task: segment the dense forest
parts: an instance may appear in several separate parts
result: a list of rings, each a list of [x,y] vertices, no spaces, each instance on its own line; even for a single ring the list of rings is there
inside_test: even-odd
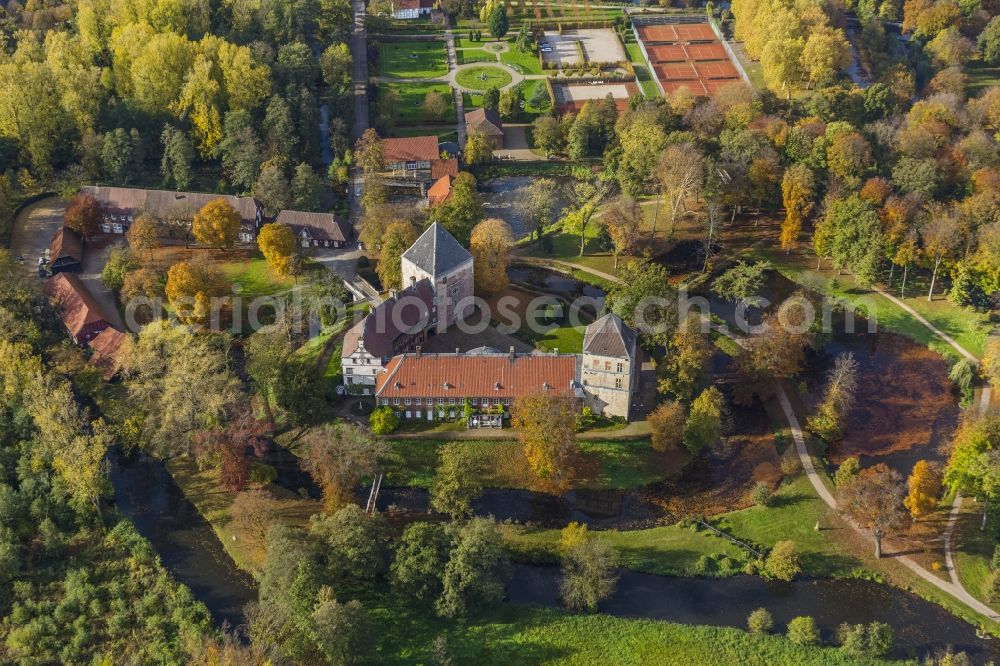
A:
[[[33,2],[22,8],[15,1],[0,11],[0,36],[5,44],[0,59],[0,210],[7,210],[21,198],[44,188],[69,193],[85,182],[255,194],[271,206],[285,205],[290,178],[326,178],[323,154],[328,148],[340,163],[347,153],[351,110],[348,102],[351,56],[345,42],[351,26],[351,4],[345,0],[314,2],[228,2],[218,6],[205,2],[85,2],[48,6]],[[329,104],[328,145],[323,146],[320,105]],[[347,171],[334,169],[334,177],[342,183]]]

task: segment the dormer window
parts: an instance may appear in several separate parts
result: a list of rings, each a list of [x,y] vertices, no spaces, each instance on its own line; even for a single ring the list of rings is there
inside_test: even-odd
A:
[[[443,388],[446,390],[452,389],[454,387],[449,382],[445,381],[443,385]]]
[[[403,388],[403,386],[400,382],[396,381],[394,385],[394,388],[398,390]]]
[[[551,386],[547,383],[549,382],[543,382],[542,389],[543,387],[543,391],[547,391],[550,390]]]
[[[500,382],[496,382],[494,386],[494,390],[498,392],[501,388],[501,386]]]

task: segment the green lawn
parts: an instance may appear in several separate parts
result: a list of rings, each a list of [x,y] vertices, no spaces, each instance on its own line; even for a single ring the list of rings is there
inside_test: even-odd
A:
[[[432,644],[438,636],[444,637],[452,663],[507,666],[531,664],[644,666],[651,664],[698,666],[733,664],[744,666],[827,666],[890,663],[846,657],[838,648],[798,646],[779,635],[755,634],[732,628],[684,625],[648,620],[628,619],[599,614],[577,615],[558,610],[506,604],[474,615],[466,622],[458,623],[439,618],[425,608],[401,605],[398,595],[384,593],[362,601],[372,612],[380,642],[377,662],[389,664],[435,663]]]
[[[506,52],[500,54],[500,61],[513,67],[522,74],[543,74],[538,56],[535,53],[519,51],[512,43]]]
[[[731,575],[740,572],[748,560],[746,551],[727,540],[713,535],[705,529],[697,531],[687,527],[664,526],[644,530],[628,531],[603,530],[593,532],[594,536],[614,546],[622,566],[640,572],[674,576],[715,575]],[[503,525],[502,530],[506,546],[518,560],[555,563],[559,561],[560,529],[529,528],[522,525]],[[701,557],[711,561],[707,569],[698,568]],[[726,557],[729,561],[724,565],[719,565]]]
[[[512,80],[511,74],[506,70],[496,66],[483,65],[462,70],[458,72],[455,79],[458,85],[467,89],[484,91],[490,88],[502,88],[510,84]]]
[[[258,255],[246,260],[240,260],[229,262],[221,262],[218,266],[227,280],[234,285],[240,285],[239,296],[245,300],[261,296],[271,296],[291,289],[294,285],[294,278],[279,277],[269,267],[263,257]]]
[[[637,81],[644,95],[648,99],[656,98],[660,96],[659,89],[653,79],[647,62],[638,44],[634,42],[626,43],[626,51],[634,67]]]
[[[537,337],[535,343],[546,350],[553,350],[558,349],[560,353],[581,353],[585,326],[561,326]]]
[[[456,118],[455,114],[454,101],[450,85],[446,83],[424,83],[390,84],[384,83],[378,85],[378,93],[379,103],[383,103],[389,91],[394,91],[397,97],[393,105],[396,115],[398,125],[418,125],[430,123],[454,123]],[[445,96],[449,108],[442,119],[428,117],[422,107],[424,98],[429,91],[436,91]],[[424,131],[419,134],[428,133]]]
[[[806,574],[821,576],[847,576],[862,564],[845,553],[835,540],[830,528],[841,528],[839,522],[815,492],[806,476],[800,475],[790,483],[782,486],[775,494],[773,506],[765,508],[754,507],[721,515],[710,521],[719,528],[739,538],[769,547],[779,540],[791,540],[795,542],[803,556],[803,569]],[[825,530],[815,531],[817,521]]]
[[[481,49],[465,49],[457,52],[459,64],[480,63],[496,63],[496,55]]]
[[[388,77],[401,78],[427,78],[445,76],[448,72],[445,45],[443,41],[415,41],[385,42],[380,44],[380,52],[379,75]]]
[[[768,548],[780,540],[793,540],[802,554],[803,571],[805,575],[842,577],[850,575],[861,567],[860,562],[842,552],[829,531],[814,531],[816,522],[830,528],[834,518],[813,491],[806,477],[801,476],[777,491],[774,505],[766,508],[754,507],[713,517],[709,522],[739,539]],[[680,576],[706,575],[723,576],[740,574],[750,556],[744,549],[703,529],[673,525],[633,531],[601,531],[594,534],[615,546],[623,566],[633,570],[656,574]],[[504,527],[504,536],[510,549],[522,559],[545,562],[557,561],[560,532],[556,529],[541,529],[512,525]]]
[[[987,532],[980,531],[982,504],[966,497],[963,502],[963,510],[956,528],[953,544],[955,566],[962,583],[969,592],[985,603],[988,600],[984,590],[991,575],[991,562],[996,542]]]
[[[961,358],[958,352],[915,319],[885,298],[872,292],[856,288],[852,277],[846,274],[837,276],[835,271],[825,270],[818,272],[789,261],[783,253],[761,250],[758,254],[769,261],[787,277],[828,295],[845,301],[874,314],[879,326],[907,336],[954,360]],[[991,329],[986,315],[950,302],[938,292],[931,303],[926,300],[927,280],[916,271],[911,270],[904,302],[939,329],[953,338],[963,347],[977,357],[982,355],[985,342]],[[897,275],[892,292],[898,299],[899,279]]]
[[[485,30],[481,41],[474,41],[469,38],[469,32],[455,32],[455,47],[457,50],[466,49],[485,49],[488,44],[496,43],[496,40],[493,40]]]
[[[578,442],[585,458],[583,475],[573,486],[580,488],[603,489],[620,489],[641,487],[662,479],[678,471],[686,460],[686,456],[662,454],[652,450],[648,440],[620,441],[602,441],[586,440]],[[541,485],[527,464],[520,443],[512,440],[461,440],[460,445],[474,452],[476,457],[483,461],[484,473],[481,480],[486,487],[511,488],[537,490]],[[402,439],[390,441],[392,455],[386,466],[386,483],[395,486],[431,487],[438,461],[438,449],[447,442],[430,439]]]
[[[525,102],[525,111],[527,115],[532,116],[532,120],[538,115],[550,111],[552,107],[551,100],[546,90],[545,95],[545,103],[541,105],[536,105],[531,102],[538,88],[545,89],[545,83],[543,80],[533,79],[523,81],[520,85]]]
[[[1000,85],[1000,65],[991,66],[986,64],[980,59],[976,59],[969,62],[966,66],[964,70],[968,77],[968,83],[967,88],[969,96],[976,96],[982,92],[987,87]]]

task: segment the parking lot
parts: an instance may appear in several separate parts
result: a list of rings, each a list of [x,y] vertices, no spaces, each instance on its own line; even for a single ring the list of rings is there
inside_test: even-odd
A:
[[[621,42],[614,31],[610,29],[583,29],[579,30],[567,30],[560,34],[554,31],[547,31],[540,43],[542,59],[546,62],[552,62],[564,67],[589,63],[616,63],[628,60]],[[544,45],[548,45],[552,50],[546,50]],[[581,49],[585,59],[581,59]]]

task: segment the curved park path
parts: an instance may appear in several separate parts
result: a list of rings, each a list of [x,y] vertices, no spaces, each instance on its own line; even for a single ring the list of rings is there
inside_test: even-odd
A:
[[[971,595],[962,584],[955,569],[951,541],[963,499],[960,494],[956,494],[950,513],[948,526],[944,535],[945,563],[951,581],[945,581],[910,558],[903,555],[892,557],[922,579],[964,604],[979,614],[995,622],[1000,622],[1000,614]],[[807,449],[800,424],[782,384],[778,382],[776,386],[776,394],[790,428],[803,469],[819,497],[836,513],[837,505],[835,497],[826,486]],[[918,321],[972,362],[978,363],[979,359],[958,344],[955,340],[933,325],[908,305],[876,287],[875,291],[912,316]],[[553,264],[582,271],[612,282],[620,281],[616,276],[581,265],[550,259]],[[872,539],[869,531],[845,518],[846,522],[865,538]],[[717,328],[718,331],[742,345],[744,341],[725,329]],[[987,392],[980,404],[981,411],[990,402]]]

